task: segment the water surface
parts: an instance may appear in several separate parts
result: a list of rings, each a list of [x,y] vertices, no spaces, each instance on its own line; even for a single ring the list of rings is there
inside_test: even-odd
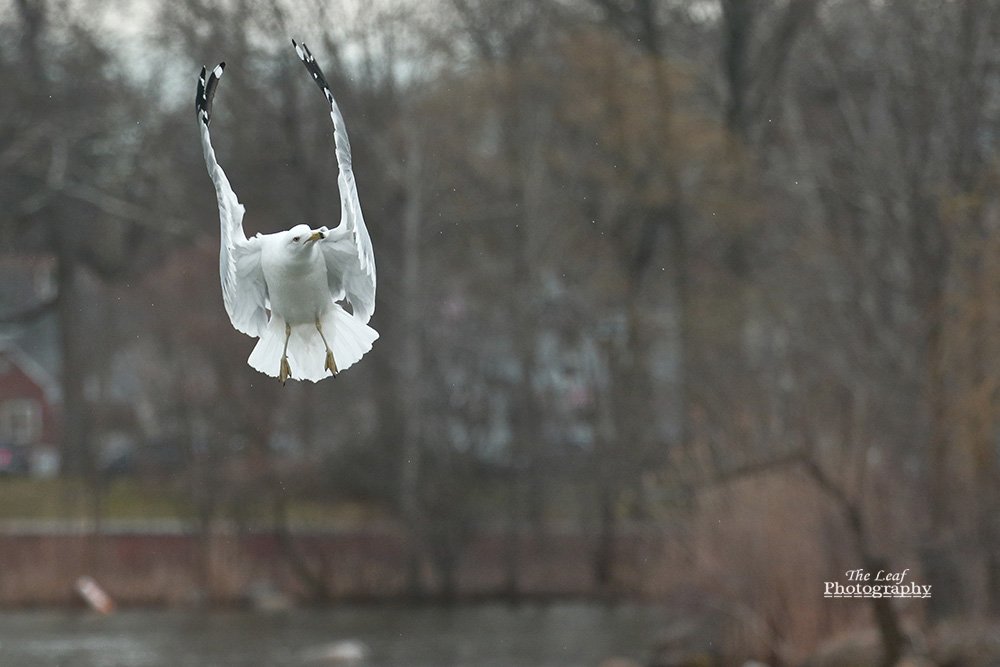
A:
[[[269,614],[237,611],[182,611],[122,610],[106,618],[83,612],[47,611],[0,612],[0,665],[89,667],[271,667],[331,664],[320,657],[331,648],[353,642],[349,647],[365,646],[367,658],[351,664],[375,667],[595,667],[608,656],[623,656],[642,661],[651,645],[666,632],[672,620],[661,608],[639,605],[610,606],[583,603],[542,605],[460,605],[446,608],[427,606],[353,606],[322,610],[297,610]]]

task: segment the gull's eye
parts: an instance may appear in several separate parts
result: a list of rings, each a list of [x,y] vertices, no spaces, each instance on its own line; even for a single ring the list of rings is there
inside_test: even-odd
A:
[[[293,238],[293,242],[294,242],[298,243],[300,241],[300,237],[298,236],[297,236]]]

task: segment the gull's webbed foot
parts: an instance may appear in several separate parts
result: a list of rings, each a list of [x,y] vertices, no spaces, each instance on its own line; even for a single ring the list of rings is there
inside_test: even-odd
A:
[[[330,370],[335,376],[339,373],[332,351],[328,348],[326,351],[325,368],[326,370]]]
[[[291,332],[291,325],[286,322],[285,327],[286,336],[284,343],[284,347],[281,359],[279,374],[279,378],[283,386],[288,378],[291,377],[291,370],[287,358],[287,352],[289,340]]]
[[[281,359],[279,375],[279,379],[284,386],[287,379],[291,377],[291,371],[289,363],[287,357],[283,355]]]
[[[325,370],[330,370],[333,374],[335,376],[340,372],[335,362],[333,354],[325,337],[320,319],[316,318],[315,325],[317,330],[326,348],[325,366]]]

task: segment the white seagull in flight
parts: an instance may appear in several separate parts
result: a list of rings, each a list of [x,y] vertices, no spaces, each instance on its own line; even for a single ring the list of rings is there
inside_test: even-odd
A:
[[[247,238],[242,226],[244,211],[216,159],[209,135],[212,101],[226,63],[222,63],[209,73],[203,66],[197,89],[196,108],[205,160],[216,189],[221,222],[220,270],[224,303],[234,328],[259,340],[247,361],[250,366],[285,383],[288,378],[318,381],[348,368],[370,350],[379,333],[367,325],[375,307],[376,273],[372,244],[363,219],[352,168],[350,147],[343,118],[320,68],[305,44],[294,43],[296,52],[330,104],[339,173],[338,183],[341,200],[341,222],[335,229],[313,228],[301,223],[286,231]],[[337,302],[350,302],[350,313]]]

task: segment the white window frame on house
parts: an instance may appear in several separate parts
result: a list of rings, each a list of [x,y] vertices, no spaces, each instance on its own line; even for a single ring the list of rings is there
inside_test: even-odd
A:
[[[42,431],[42,406],[38,400],[27,398],[16,398],[4,401],[0,406],[0,440],[15,445],[25,445],[33,443],[41,439]]]

